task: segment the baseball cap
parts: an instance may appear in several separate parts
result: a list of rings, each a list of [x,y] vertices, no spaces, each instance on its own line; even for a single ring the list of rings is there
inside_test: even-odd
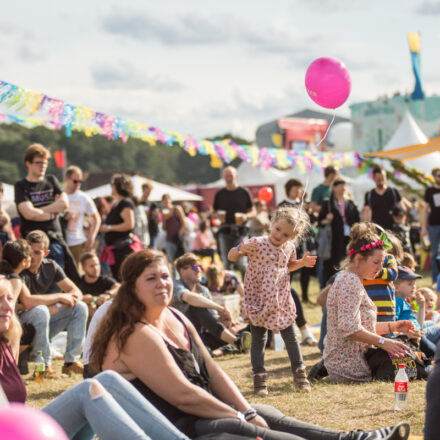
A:
[[[422,276],[417,274],[410,269],[410,268],[402,266],[398,266],[398,279],[411,280],[419,279],[423,277]]]

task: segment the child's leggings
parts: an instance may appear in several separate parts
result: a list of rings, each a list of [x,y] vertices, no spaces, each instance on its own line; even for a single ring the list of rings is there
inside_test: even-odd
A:
[[[265,373],[266,371],[264,367],[264,356],[267,339],[268,329],[263,327],[258,327],[251,324],[250,326],[252,338],[251,351],[250,349],[252,369],[254,374]],[[295,330],[293,325],[292,325],[280,331],[280,332],[285,344],[291,364],[292,371],[295,371],[299,367],[303,366],[303,360],[299,344],[296,338]]]

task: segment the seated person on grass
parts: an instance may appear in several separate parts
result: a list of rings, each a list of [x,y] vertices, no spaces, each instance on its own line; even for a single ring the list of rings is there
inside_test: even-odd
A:
[[[214,302],[209,291],[210,290],[201,284],[201,278],[203,269],[201,265],[200,260],[195,254],[187,253],[180,257],[174,262],[181,279],[174,281],[173,298],[172,305],[187,316],[191,321],[201,336],[203,341],[210,349],[215,350],[227,344],[231,345],[242,352],[246,352],[250,346],[250,332],[243,331],[237,336],[227,329],[231,324],[231,314],[227,308]]]
[[[209,290],[214,294],[233,294],[238,293],[242,298],[244,291],[243,284],[240,280],[238,276],[232,271],[225,270],[221,267],[217,265],[213,264],[207,268],[206,273],[206,283],[204,283]]]
[[[100,262],[95,252],[91,251],[83,253],[80,257],[80,263],[84,273],[78,285],[83,294],[83,301],[87,304],[89,311],[89,317],[91,318],[99,306],[113,297],[120,285],[116,280],[109,276],[105,276],[101,275],[101,267]]]
[[[80,291],[54,260],[47,259],[49,252],[49,239],[43,231],[35,230],[26,235],[26,239],[31,248],[31,260],[30,267],[22,271],[20,275],[28,289],[22,289],[19,299],[26,310],[19,315],[20,323],[31,323],[35,328],[35,336],[33,342],[33,353],[42,352],[46,367],[46,376],[52,378],[59,378],[51,366],[50,338],[62,331],[67,330],[67,345],[64,357],[65,362],[61,372],[68,374],[73,373],[82,373],[83,367],[79,360],[85,335],[87,316],[87,305],[81,301],[82,295]],[[47,294],[50,287],[55,282],[61,291],[54,293]]]
[[[394,284],[395,284],[396,294],[396,321],[407,320],[412,322],[420,335],[420,350],[429,358],[433,357],[435,352],[435,344],[426,337],[420,333],[421,326],[415,312],[413,311],[409,301],[416,297],[416,280],[422,278],[421,276],[415,273],[407,267],[399,266],[398,269],[398,277]],[[420,306],[421,302],[420,294],[417,298]]]

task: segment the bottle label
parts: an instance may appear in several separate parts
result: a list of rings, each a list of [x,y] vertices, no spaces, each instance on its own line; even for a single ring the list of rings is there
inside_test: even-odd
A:
[[[406,392],[404,393],[408,392],[408,382],[395,382],[395,392],[401,393]]]

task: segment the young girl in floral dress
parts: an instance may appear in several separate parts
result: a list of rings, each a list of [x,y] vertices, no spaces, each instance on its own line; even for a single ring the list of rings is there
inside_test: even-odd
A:
[[[305,267],[314,267],[317,256],[310,256],[308,251],[301,260],[297,260],[294,241],[302,238],[309,228],[309,222],[308,215],[301,209],[294,207],[281,207],[275,212],[271,225],[270,236],[253,237],[249,241],[231,249],[228,256],[229,260],[234,261],[244,256],[249,256],[249,261],[244,280],[244,297],[242,307],[242,316],[250,325],[252,337],[251,354],[251,360],[254,376],[254,392],[259,395],[267,395],[266,372],[264,365],[264,355],[267,339],[268,329],[280,333],[285,343],[290,360],[295,384],[300,390],[310,392],[311,388],[307,379],[299,344],[296,338],[294,327],[296,316],[296,311],[290,290],[290,281],[289,272]]]

